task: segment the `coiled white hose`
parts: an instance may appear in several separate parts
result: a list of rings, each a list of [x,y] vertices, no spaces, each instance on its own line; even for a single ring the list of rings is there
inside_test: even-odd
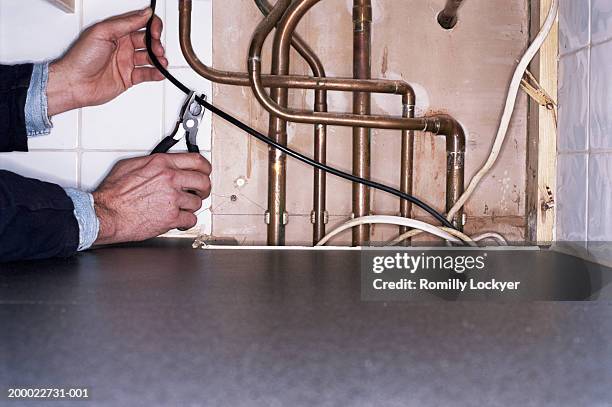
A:
[[[454,229],[438,227],[418,220],[403,217],[379,215],[362,217],[348,221],[324,237],[321,241],[317,243],[317,246],[323,246],[333,238],[339,234],[354,227],[366,224],[388,224],[408,227],[426,232],[451,242],[456,243],[460,243],[465,242],[472,246],[476,246],[473,240],[464,234]]]

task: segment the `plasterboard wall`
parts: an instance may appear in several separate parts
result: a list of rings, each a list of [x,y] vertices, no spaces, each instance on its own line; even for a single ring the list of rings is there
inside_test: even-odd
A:
[[[446,112],[460,120],[468,130],[467,179],[471,177],[487,156],[497,128],[511,74],[527,43],[529,28],[529,5],[527,0],[467,1],[462,9],[459,25],[453,31],[444,31],[436,23],[436,15],[443,7],[446,0],[374,0],[372,77],[407,80],[418,90],[419,113]],[[265,216],[268,148],[218,119],[213,119],[213,158],[216,174],[212,209],[215,235],[237,237],[246,243],[265,243]],[[526,153],[527,105],[525,96],[521,93],[508,138],[498,164],[467,206],[468,220],[467,231],[492,230],[502,232],[511,240],[523,240],[525,227]],[[352,2],[348,0],[319,2],[302,22],[298,30],[320,56],[330,76],[352,76]],[[213,60],[215,68],[239,71],[245,71],[248,45],[254,29],[261,16],[254,3],[248,0],[213,0],[214,38]],[[439,209],[444,209],[445,151],[444,139],[418,133],[416,146],[415,193]],[[311,239],[312,169],[290,159],[288,166],[288,213],[287,239],[289,244],[309,244]],[[399,131],[373,131],[372,177],[376,180],[397,186],[399,181]],[[268,116],[255,100],[250,89],[213,85],[216,103],[263,132],[268,129]],[[349,219],[351,210],[351,184],[331,177],[328,181],[329,228]],[[332,126],[329,130],[328,163],[346,170],[351,170],[351,130]],[[311,126],[290,124],[289,129],[290,146],[312,156],[313,137]],[[372,109],[377,113],[401,115],[401,101],[395,96],[375,95]],[[377,214],[398,214],[399,201],[375,191],[372,209]],[[329,102],[331,111],[351,111],[351,95],[331,92]],[[291,91],[290,105],[310,110],[314,98],[311,92]],[[374,240],[386,240],[396,235],[397,228],[374,227]],[[294,53],[291,66],[294,73],[308,74],[306,67]],[[338,243],[348,243],[351,236],[347,234]],[[265,52],[263,61],[269,65],[270,53]]]

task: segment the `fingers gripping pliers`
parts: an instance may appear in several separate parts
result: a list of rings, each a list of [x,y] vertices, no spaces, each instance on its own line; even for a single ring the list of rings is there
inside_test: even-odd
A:
[[[205,111],[204,107],[197,101],[197,95],[192,91],[189,95],[186,101],[182,106],[178,120],[171,134],[164,138],[154,149],[151,154],[166,153],[184,137],[185,138],[188,151],[192,153],[200,153],[197,143],[197,136],[200,123]],[[178,134],[181,127],[185,130],[185,135]],[[202,94],[201,98],[206,101],[206,96]]]

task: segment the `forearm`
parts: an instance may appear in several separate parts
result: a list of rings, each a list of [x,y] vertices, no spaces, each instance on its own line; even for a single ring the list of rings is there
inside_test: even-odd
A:
[[[48,107],[48,113],[51,117],[56,115],[62,113],[85,106],[83,103],[79,103],[74,96],[73,91],[78,84],[72,83],[72,79],[63,67],[61,61],[55,61],[50,63],[48,73],[49,77],[46,92]]]

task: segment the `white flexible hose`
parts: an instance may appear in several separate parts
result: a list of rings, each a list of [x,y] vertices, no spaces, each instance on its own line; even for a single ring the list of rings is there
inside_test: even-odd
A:
[[[506,240],[502,235],[497,233],[488,232],[472,237],[472,239],[476,242],[478,242],[489,239],[494,240],[501,246],[508,246],[508,244]]]
[[[512,117],[522,78],[529,65],[542,46],[554,26],[559,6],[558,0],[553,0],[547,17],[540,31],[520,61],[516,69],[510,85],[506,102],[500,125],[490,154],[486,162],[471,180],[468,187],[446,216],[451,221],[471,196],[481,181],[495,163],[503,146]]]
[[[479,242],[483,240],[490,239],[495,240],[501,246],[508,246],[506,239],[500,234],[491,232],[487,232],[470,238],[472,242]],[[416,236],[423,232],[420,230],[411,230],[388,242],[388,246],[395,246],[406,240]],[[452,229],[441,227],[441,229],[451,233]],[[463,239],[462,240],[467,242],[467,240]]]
[[[339,234],[354,227],[366,224],[389,224],[399,226],[403,226],[421,230],[451,242],[458,243],[465,242],[474,245],[473,241],[462,233],[452,229],[450,233],[440,228],[418,220],[408,218],[393,216],[375,215],[377,216],[367,216],[351,220],[342,225],[324,237],[321,241],[317,243],[317,246],[322,246]],[[460,238],[453,236],[459,234]]]

